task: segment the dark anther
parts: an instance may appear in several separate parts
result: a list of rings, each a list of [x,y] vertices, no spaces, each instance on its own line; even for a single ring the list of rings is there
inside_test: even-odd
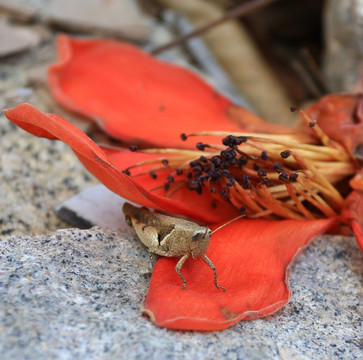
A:
[[[242,187],[245,189],[250,189],[251,185],[251,184],[249,180],[247,180],[242,183]]]
[[[187,178],[191,179],[193,177],[193,173],[192,172],[188,172],[187,174]]]
[[[263,169],[259,169],[258,172],[257,171],[259,177],[265,177],[267,174],[265,170]]]
[[[242,187],[245,189],[250,189],[251,185],[250,181],[248,179],[246,182],[245,180],[242,184]]]
[[[210,177],[211,181],[217,181],[220,177],[220,172],[213,170],[212,170],[208,172],[208,176]]]
[[[217,189],[215,188],[210,188],[210,192],[212,193],[216,193],[217,191]]]
[[[298,109],[294,106],[291,106],[290,109],[291,112],[294,112]]]
[[[208,158],[202,155],[203,156],[200,156],[199,160],[203,163],[207,163],[208,162]]]
[[[229,170],[228,169],[224,169],[222,172],[223,175],[225,176],[229,176],[230,174]]]
[[[228,146],[233,146],[234,144],[234,137],[232,135],[228,135],[228,136],[222,139],[222,141],[223,145]]]
[[[223,197],[227,196],[228,192],[229,191],[225,188],[224,188],[219,191],[220,193]]]
[[[182,175],[183,173],[183,169],[176,169],[176,174],[178,175]]]
[[[226,182],[226,186],[230,187],[234,185],[235,181],[235,178],[234,177],[230,177],[227,183]]]
[[[223,145],[228,146],[232,146],[236,145],[235,141],[235,137],[231,135],[228,135],[228,136],[222,139],[222,141]]]
[[[218,156],[214,156],[211,158],[211,162],[216,166],[214,167],[219,168],[222,162],[222,159]]]
[[[289,176],[289,180],[292,181],[296,181],[297,177],[298,179],[299,174],[297,173],[291,173]]]
[[[251,182],[248,180],[247,180],[242,183],[242,187],[245,189],[249,189],[251,186]]]
[[[129,169],[125,169],[124,171],[123,169],[123,173],[124,173],[129,176],[130,176],[130,172]]]
[[[266,151],[262,151],[261,156],[262,159],[264,160],[268,160],[268,157]]]
[[[195,167],[201,167],[202,165],[200,161],[198,160],[194,160],[189,163],[190,167],[194,168]]]
[[[260,169],[260,168],[257,163],[254,163],[253,166],[254,170],[257,171]]]
[[[237,159],[235,158],[233,158],[228,161],[230,165],[231,166],[236,165],[237,161]]]
[[[138,146],[133,145],[129,147],[130,151],[134,152],[138,150]]]
[[[195,179],[191,180],[189,184],[188,184],[191,189],[194,189],[195,187],[199,187],[200,185],[199,179]]]
[[[261,179],[261,183],[267,186],[267,187],[270,186],[269,182],[267,177],[265,177]]]
[[[236,157],[236,151],[232,148],[228,148],[228,149],[221,151],[220,155],[225,159],[228,160]]]
[[[170,187],[170,183],[169,182],[165,182],[164,185],[164,190],[167,191],[168,191]]]
[[[206,147],[209,147],[209,145],[205,144],[201,143],[203,142],[199,142],[196,144],[196,148],[199,150],[204,151]]]
[[[187,135],[185,133],[181,133],[183,134],[180,134],[180,136],[182,140],[182,141],[186,141],[187,139]]]
[[[168,165],[169,163],[168,159],[164,159],[161,161],[163,165]]]
[[[249,178],[250,180],[250,176],[249,174],[245,174],[244,176],[243,174],[242,180],[242,184],[243,188],[248,189],[249,189],[251,184],[250,183]]]
[[[219,167],[219,169],[223,170],[224,169],[226,168],[226,164],[227,162],[226,161],[222,161]]]
[[[156,179],[157,178],[157,174],[155,172],[151,171],[150,170],[149,175],[151,178]]]
[[[316,122],[312,121],[310,122],[309,123],[309,127],[314,127],[316,124]]]
[[[237,161],[238,165],[243,166],[241,165],[246,165],[248,161],[246,157],[244,156],[239,156],[241,157],[237,158]]]
[[[232,147],[240,144],[247,141],[247,138],[243,136],[241,136],[237,137],[232,135],[228,135],[228,136],[222,139],[222,143],[226,146]]]
[[[174,177],[170,174],[167,175],[167,180],[170,182],[174,182]]]
[[[282,151],[280,154],[283,159],[284,157],[284,159],[289,157],[290,155],[290,151],[288,150],[284,150],[286,151]]]
[[[195,191],[199,194],[203,193],[202,192],[202,186],[199,180],[197,179],[195,179],[189,182],[191,183],[188,184],[188,188],[191,190]]]
[[[283,171],[283,168],[281,164],[277,162],[275,163],[274,163],[273,168],[277,173],[278,171],[278,173]]]
[[[246,213],[246,208],[245,207],[241,207],[240,210],[239,209],[241,215],[245,215]]]
[[[192,168],[192,170],[196,176],[198,176],[202,174],[202,172],[203,172],[201,167],[197,166],[196,166]]]
[[[289,178],[286,172],[282,172],[281,174],[280,172],[279,179],[282,181],[287,181]]]
[[[199,176],[199,181],[200,179],[201,183],[205,183],[203,182],[209,178],[209,176],[207,175],[201,175],[203,176]]]

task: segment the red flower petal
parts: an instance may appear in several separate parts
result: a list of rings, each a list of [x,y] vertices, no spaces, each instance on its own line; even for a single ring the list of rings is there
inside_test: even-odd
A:
[[[326,134],[332,139],[342,144],[352,155],[357,146],[363,144],[363,94],[356,95],[346,94],[348,95],[331,94],[322,98],[310,107],[306,109],[306,113],[318,122],[319,125]]]
[[[357,240],[358,244],[363,251],[363,192],[359,191],[353,191],[345,200],[345,206],[342,212],[341,216],[342,222],[350,226]]]
[[[29,104],[23,104],[4,112],[8,119],[22,128],[36,136],[62,140],[69,145],[86,168],[106,186],[115,193],[129,200],[144,206],[192,217],[197,220],[210,223],[217,222],[236,216],[236,210],[225,201],[219,201],[215,209],[211,206],[212,199],[211,194],[206,192],[200,196],[184,189],[177,190],[170,198],[166,198],[164,192],[150,192],[149,190],[158,185],[157,181],[154,185],[151,178],[147,176],[133,178],[125,175],[122,171],[131,165],[143,160],[158,157],[157,155],[143,154],[122,150],[102,149],[80,130],[59,116],[52,114],[45,114]]]
[[[356,172],[355,176],[351,179],[349,183],[352,189],[358,191],[363,192],[363,167]]]
[[[288,220],[282,221],[252,220],[239,220],[227,226],[214,234],[207,254],[217,268],[219,284],[227,289],[226,293],[215,287],[213,281],[213,272],[203,260],[188,259],[181,270],[186,279],[187,290],[183,290],[181,280],[175,271],[177,259],[169,258],[161,258],[155,266],[145,304],[145,311],[158,326],[176,329],[195,330],[217,330],[226,328],[241,320],[250,320],[274,313],[289,301],[291,294],[288,284],[288,279],[291,263],[312,238],[328,229],[337,220],[332,218],[323,220],[301,221]]]
[[[138,48],[129,44],[105,39],[77,39],[62,35],[58,40],[60,62],[49,69],[49,83],[53,94],[58,101],[67,108],[82,114],[98,123],[110,136],[136,144],[140,141],[155,145],[172,146],[186,146],[180,139],[180,134],[212,130],[239,131],[240,127],[228,118],[226,111],[231,102],[217,93],[197,75],[183,68],[155,59]],[[247,117],[252,113],[247,112]]]

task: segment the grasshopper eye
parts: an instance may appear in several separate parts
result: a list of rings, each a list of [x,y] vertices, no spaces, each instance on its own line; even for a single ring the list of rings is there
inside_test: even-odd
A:
[[[201,239],[203,237],[203,233],[197,232],[199,233],[193,233],[192,238],[193,241],[197,241]]]
[[[196,229],[191,237],[193,241],[197,241],[208,238],[209,239],[211,232],[212,231],[208,228],[205,228],[201,227],[201,228]]]

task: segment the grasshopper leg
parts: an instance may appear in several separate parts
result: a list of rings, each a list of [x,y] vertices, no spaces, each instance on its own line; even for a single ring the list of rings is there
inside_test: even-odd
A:
[[[151,251],[148,251],[149,255],[149,257],[152,268],[154,268],[155,265],[158,258],[158,255]]]
[[[183,255],[179,260],[177,264],[176,265],[175,269],[178,274],[182,280],[183,282],[183,289],[186,290],[186,281],[184,277],[180,272],[181,268],[189,256],[187,255]]]
[[[225,291],[227,290],[223,287],[218,285],[217,278],[217,272],[215,267],[212,261],[205,255],[203,255],[203,258],[204,260],[213,271],[214,273],[214,282],[217,289],[223,289],[221,290]]]

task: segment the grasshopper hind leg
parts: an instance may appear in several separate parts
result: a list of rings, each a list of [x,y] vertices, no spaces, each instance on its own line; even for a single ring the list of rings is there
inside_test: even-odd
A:
[[[214,283],[217,289],[223,289],[221,290],[225,291],[227,290],[223,287],[218,285],[217,276],[217,272],[215,267],[212,261],[205,255],[203,255],[203,258],[204,260],[213,271],[214,273]]]

